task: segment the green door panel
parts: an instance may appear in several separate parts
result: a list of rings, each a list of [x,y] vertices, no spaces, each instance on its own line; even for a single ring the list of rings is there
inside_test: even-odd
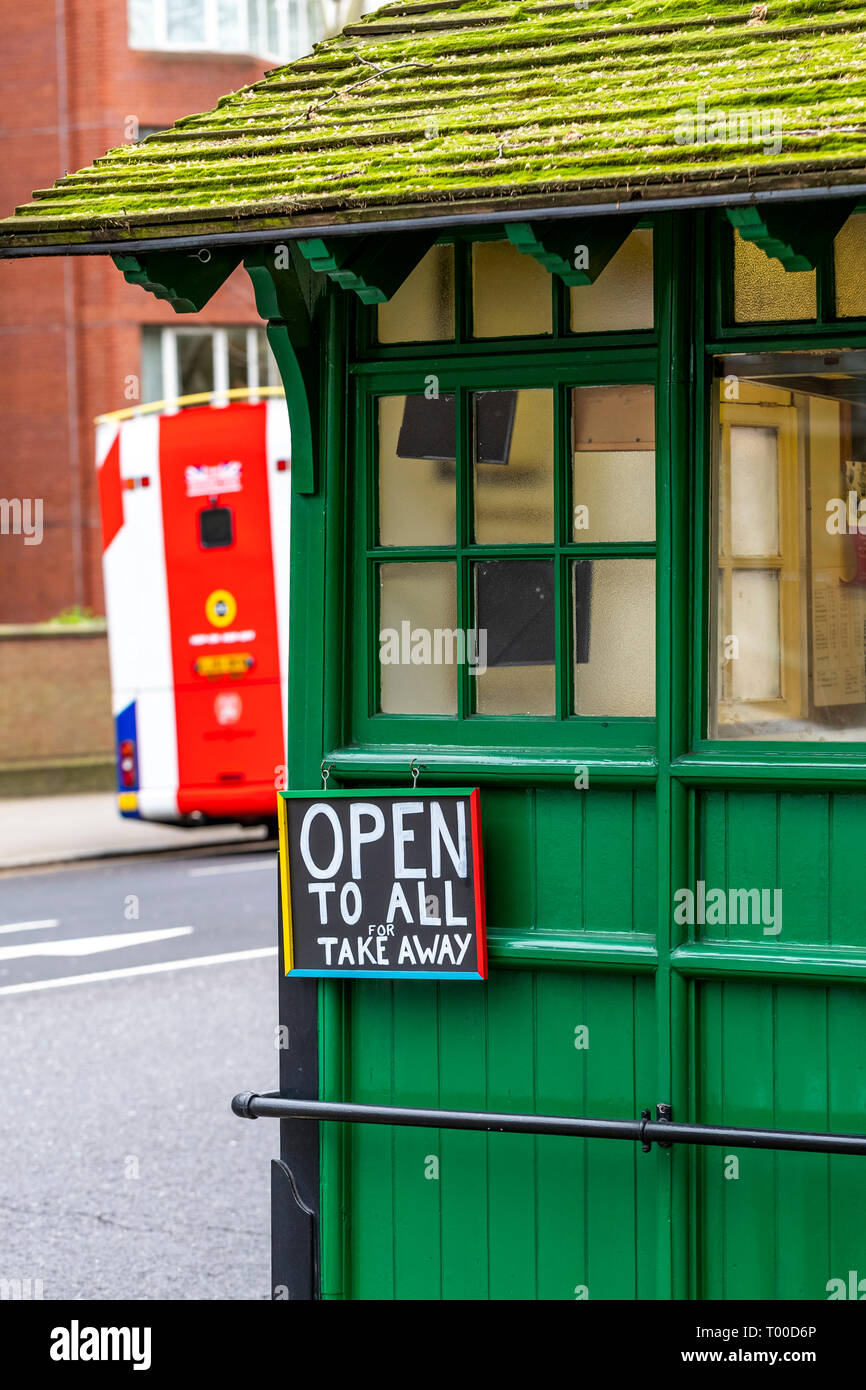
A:
[[[614,1141],[355,1126],[345,1136],[344,1296],[362,1299],[572,1299],[584,1297],[628,1299],[655,1297],[655,1189],[667,1155]],[[346,987],[346,1033],[350,1048],[344,1072],[346,1098],[359,1102],[618,1117],[637,1114],[651,1102],[655,1085],[655,1018],[652,982],[620,975],[499,970],[483,987],[357,981]]]
[[[655,932],[657,878],[655,796],[652,790],[595,789],[591,792],[570,788],[485,789],[482,798],[482,825],[489,930],[518,932],[529,929],[576,932]]]
[[[707,940],[773,941],[781,947],[793,942],[809,946],[866,947],[866,918],[862,903],[862,847],[866,842],[866,797],[862,793],[739,791],[706,792],[700,796],[699,876],[709,888],[780,888],[782,895],[782,931],[769,938],[758,924],[707,924],[697,930]]]
[[[866,1002],[861,989],[842,986],[820,987],[727,980],[696,985],[697,1119],[703,1123],[862,1133],[866,1101]],[[856,1270],[866,1278],[866,1157],[717,1148],[697,1150],[699,1258],[699,1297],[711,1299],[827,1299],[827,1282]]]

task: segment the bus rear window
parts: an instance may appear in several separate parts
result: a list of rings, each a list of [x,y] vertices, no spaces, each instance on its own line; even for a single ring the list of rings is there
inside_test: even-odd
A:
[[[233,511],[227,507],[210,507],[199,512],[199,526],[200,544],[203,549],[224,548],[232,545],[234,538]]]

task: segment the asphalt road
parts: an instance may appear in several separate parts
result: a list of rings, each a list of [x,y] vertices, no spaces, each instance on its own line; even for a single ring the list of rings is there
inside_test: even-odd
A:
[[[246,1299],[269,1297],[269,1160],[277,1151],[277,1125],[239,1121],[229,1110],[230,1097],[238,1090],[276,1086],[276,856],[272,850],[128,860],[0,876],[0,1052],[3,1087],[0,1115],[0,1279],[40,1281],[44,1299]]]

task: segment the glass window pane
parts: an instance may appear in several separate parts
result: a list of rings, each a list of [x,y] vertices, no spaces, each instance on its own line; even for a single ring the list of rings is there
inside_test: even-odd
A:
[[[776,556],[779,550],[779,511],[778,434],[775,429],[758,425],[732,425],[730,433],[730,472],[731,554],[735,556]]]
[[[148,403],[164,399],[162,368],[162,352],[161,329],[153,327],[143,327],[142,332],[141,380],[141,403]]]
[[[739,323],[806,320],[815,319],[817,313],[816,271],[787,272],[778,260],[770,258],[757,246],[741,237],[735,229],[734,234],[734,318]]]
[[[245,11],[250,0],[217,0],[218,41],[220,49],[231,51],[241,51],[246,45]]]
[[[435,714],[454,715],[457,711],[457,659],[460,647],[453,641],[457,623],[456,602],[456,566],[450,563],[387,563],[379,566],[380,599],[379,618],[380,711],[391,714]]]
[[[781,651],[779,591],[779,576],[777,571],[735,570],[732,577],[731,630],[738,639],[738,657],[732,664],[732,691],[734,700],[768,701],[780,699],[782,694],[780,661]]]
[[[267,15],[268,43],[268,51],[276,55],[281,53],[280,32],[280,17],[287,7],[286,0],[268,0]]]
[[[269,344],[264,330],[256,330],[256,335],[258,359],[258,378],[260,386],[280,387],[282,384],[277,365]]]
[[[476,622],[480,659],[474,675],[477,713],[493,715],[554,715],[556,710],[555,683],[555,600],[553,561],[482,561],[473,566]]]
[[[519,251],[508,241],[475,242],[472,247],[473,333],[475,338],[484,338],[552,334],[552,282],[549,273],[531,257]]]
[[[130,46],[146,48],[155,46],[157,37],[155,32],[154,13],[155,0],[128,0],[128,41]]]
[[[615,559],[576,561],[572,567],[572,597],[574,620],[574,711],[577,715],[604,717],[634,717],[655,715],[655,561],[650,559]]]
[[[473,395],[474,478],[475,496],[475,540],[482,544],[536,543],[553,541],[554,471],[553,422],[553,394],[550,390],[486,391]]]
[[[166,15],[167,37],[170,43],[204,44],[206,36],[205,21],[205,0],[166,0]]]
[[[842,349],[732,355],[718,360],[712,526],[719,578],[711,621],[714,646],[709,726],[711,736],[722,738],[842,742],[866,741],[866,529],[860,534],[860,519],[866,520],[866,353]]]
[[[654,389],[648,385],[582,387],[572,391],[573,500],[573,541],[600,542],[651,541],[655,539],[655,439]]]
[[[442,245],[432,247],[387,304],[378,305],[378,342],[383,343],[453,340],[455,331],[454,284],[454,245]]]
[[[177,335],[179,386],[180,395],[184,396],[214,391],[213,337],[208,333],[195,333],[179,331]]]
[[[651,229],[638,229],[631,233],[594,283],[589,286],[573,286],[570,291],[571,329],[580,333],[651,330],[654,325],[653,266],[653,235]]]
[[[247,332],[245,328],[234,328],[227,331],[229,389],[242,389],[248,387],[247,356]]]
[[[839,317],[866,317],[866,214],[854,214],[846,222],[835,239],[836,312]]]
[[[379,402],[379,543],[383,545],[450,545],[456,543],[456,401],[454,395],[444,394],[433,400],[421,395],[382,397]]]

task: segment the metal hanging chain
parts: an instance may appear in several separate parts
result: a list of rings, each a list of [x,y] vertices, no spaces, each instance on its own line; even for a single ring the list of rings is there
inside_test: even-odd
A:
[[[330,774],[333,765],[323,760],[320,767],[322,782],[322,790],[326,792],[327,790],[327,784]]]
[[[410,773],[412,777],[412,785],[414,791],[416,789],[421,770],[426,766],[424,764],[419,762],[416,756],[410,763]]]

